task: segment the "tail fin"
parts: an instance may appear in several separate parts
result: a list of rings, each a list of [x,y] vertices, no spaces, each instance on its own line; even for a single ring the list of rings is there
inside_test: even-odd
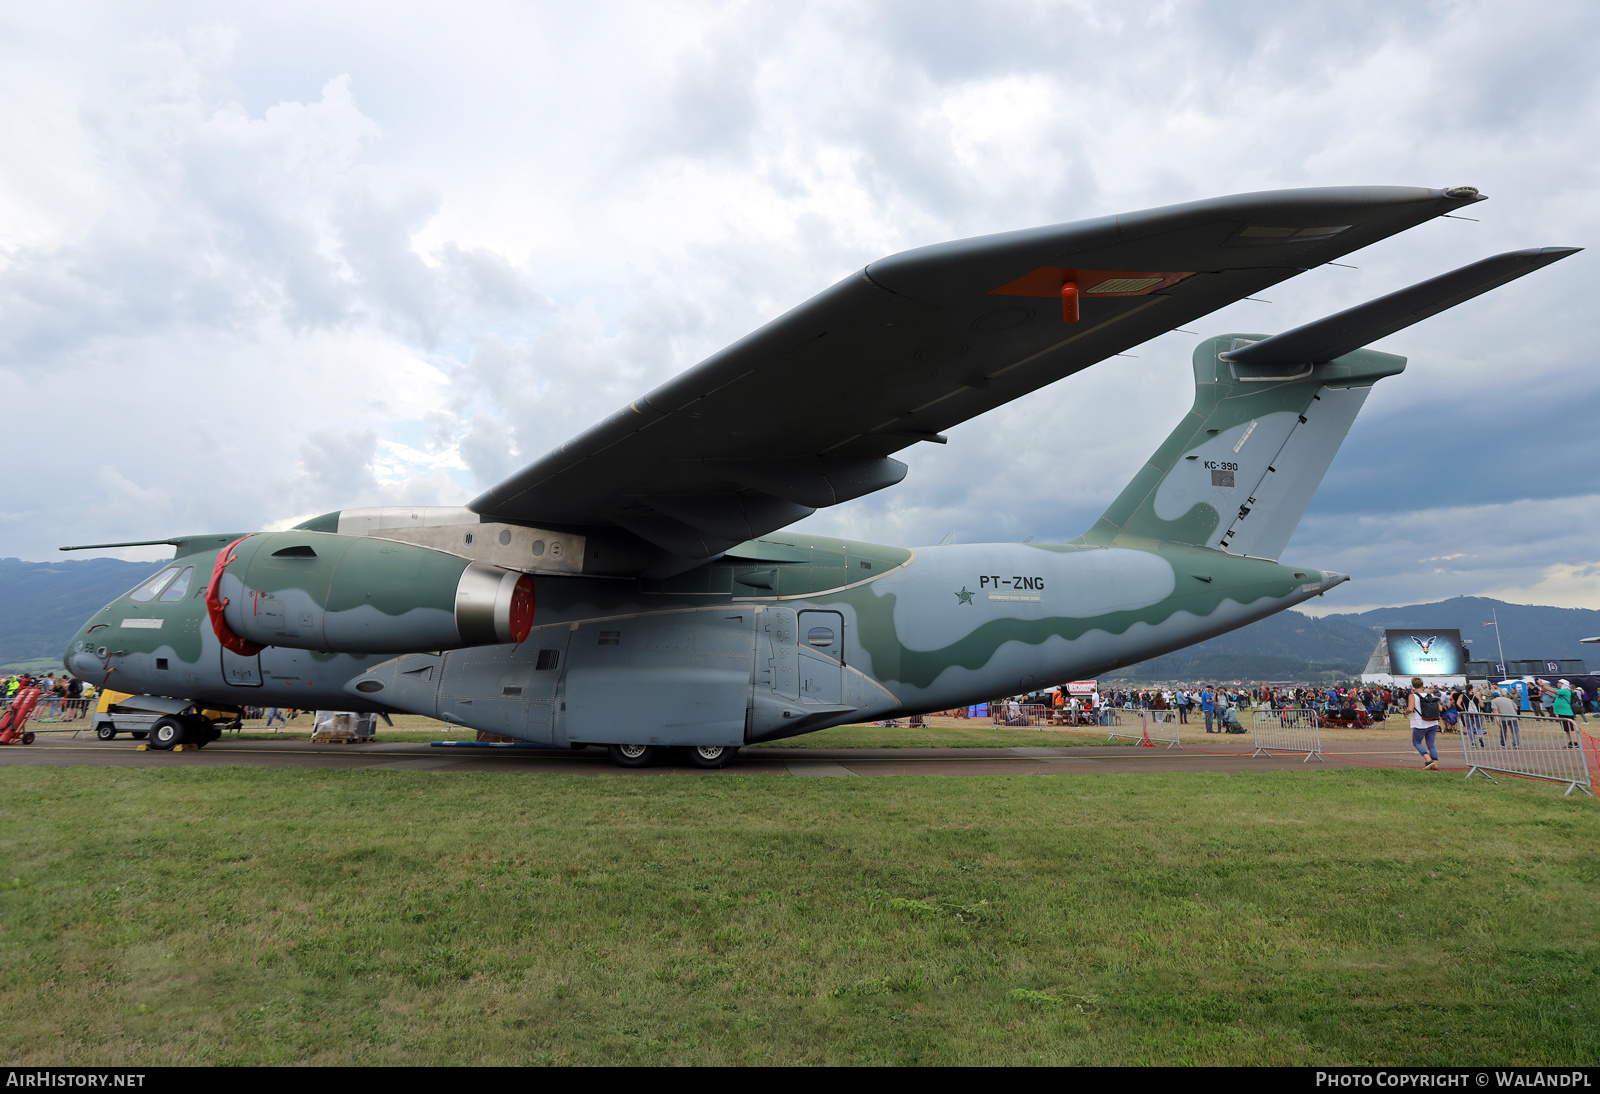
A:
[[[1197,346],[1193,359],[1196,393],[1190,412],[1080,542],[1099,544],[1124,536],[1191,544],[1275,561],[1280,556],[1376,380],[1404,371],[1405,358],[1359,347],[1574,252],[1567,248],[1548,248],[1497,256],[1277,336],[1233,335],[1210,339]]]
[[[1198,345],[1193,358],[1197,394],[1189,413],[1083,539],[1100,544],[1120,535],[1191,544],[1274,560],[1281,554],[1376,379],[1404,371],[1405,358],[1362,349],[1325,364],[1249,368],[1256,375],[1242,376],[1221,355],[1264,336],[1234,335],[1210,339]]]

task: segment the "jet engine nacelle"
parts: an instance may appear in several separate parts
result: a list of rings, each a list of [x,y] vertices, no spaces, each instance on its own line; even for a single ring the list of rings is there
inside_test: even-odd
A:
[[[225,647],[247,655],[267,646],[353,653],[395,653],[443,650],[523,641],[531,629],[535,607],[534,582],[529,575],[412,544],[378,538],[293,530],[245,536],[219,553],[206,594],[212,626]]]

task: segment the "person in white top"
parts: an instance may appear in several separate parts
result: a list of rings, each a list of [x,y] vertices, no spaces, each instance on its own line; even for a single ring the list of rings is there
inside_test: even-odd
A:
[[[1434,688],[1428,687],[1425,692],[1422,678],[1412,678],[1412,689],[1407,706],[1413,746],[1419,753],[1427,769],[1438,770],[1438,759],[1435,743],[1441,710],[1441,703]]]

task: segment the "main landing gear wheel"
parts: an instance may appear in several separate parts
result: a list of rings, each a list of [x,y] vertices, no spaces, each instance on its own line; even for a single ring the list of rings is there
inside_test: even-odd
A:
[[[111,724],[104,724],[96,730],[96,735],[100,740],[107,741],[114,739],[117,733],[115,726]]]
[[[737,753],[738,748],[727,746],[695,746],[686,750],[691,766],[707,769],[718,769],[728,765]]]
[[[171,716],[162,718],[153,724],[149,732],[149,747],[156,750],[170,750],[179,744],[185,743],[189,738],[188,729],[183,720]]]
[[[190,722],[188,739],[198,747],[202,748],[221,737],[221,731],[206,719],[196,719]]]
[[[608,746],[612,761],[620,767],[643,767],[651,765],[656,761],[660,750],[655,746],[632,744],[613,744]]]

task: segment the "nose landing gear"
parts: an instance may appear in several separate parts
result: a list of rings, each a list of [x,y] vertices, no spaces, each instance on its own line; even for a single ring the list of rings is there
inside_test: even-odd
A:
[[[148,748],[162,751],[171,750],[181,745],[200,748],[220,738],[221,732],[207,719],[199,717],[167,716],[156,721],[151,727],[148,740]]]

